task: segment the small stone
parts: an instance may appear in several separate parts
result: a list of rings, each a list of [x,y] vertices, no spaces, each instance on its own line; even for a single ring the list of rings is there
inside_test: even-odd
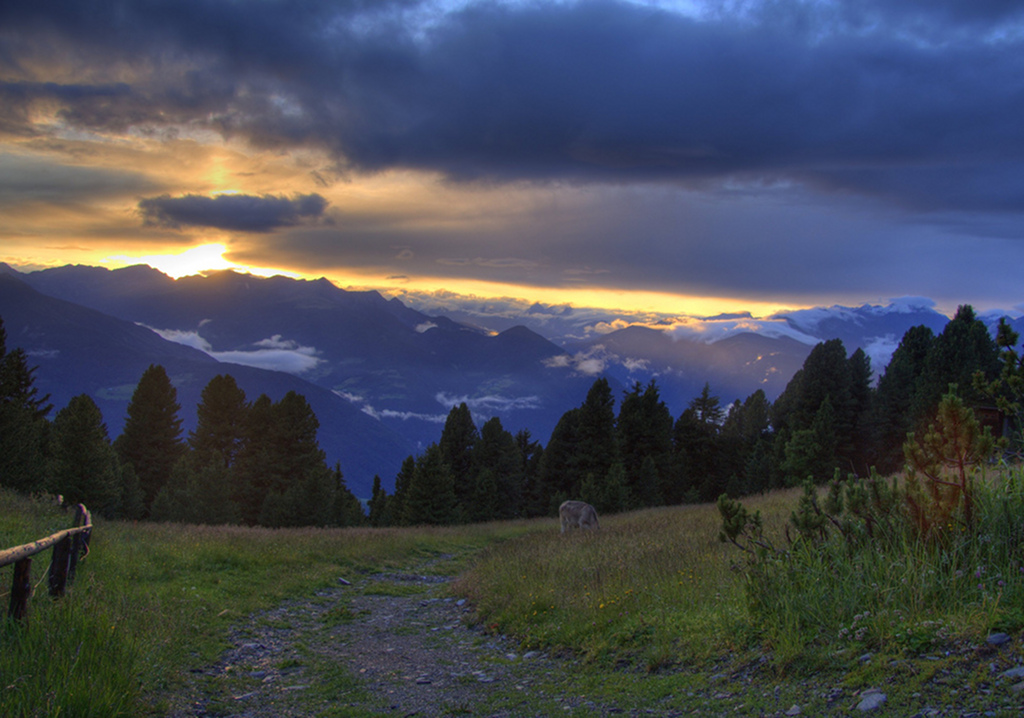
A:
[[[529,651],[523,654],[523,658],[526,660],[530,660],[539,657],[540,653],[536,651]]]
[[[1010,690],[1016,693],[1020,693],[1020,692],[1024,691],[1024,681],[1015,684],[1011,686]]]
[[[458,607],[461,607],[465,605],[467,601],[465,600],[467,599],[460,599],[454,604]]]
[[[351,584],[349,581],[343,578],[339,577],[337,580],[339,584],[343,585],[344,586],[350,586]]]
[[[508,653],[506,654],[505,655],[506,659],[513,661],[517,660],[518,656],[514,653]]]
[[[1008,634],[1002,632],[998,632],[989,635],[986,641],[989,645],[996,646],[1000,646],[1010,642],[1011,638]]]
[[[1019,666],[1008,670],[1002,673],[1000,677],[1010,679],[1017,679],[1024,678],[1024,666]]]
[[[790,716],[796,716],[801,714],[801,709],[799,705],[795,704],[789,708],[785,713],[785,715]]]
[[[860,694],[861,699],[857,706],[857,710],[864,712],[874,710],[882,706],[887,700],[887,695],[877,689],[872,688],[864,691]]]
[[[416,680],[416,684],[420,685],[424,685],[431,684],[432,680],[426,676],[419,676]]]
[[[857,659],[859,663],[864,664],[869,663],[872,658],[872,653],[869,652],[862,655]]]

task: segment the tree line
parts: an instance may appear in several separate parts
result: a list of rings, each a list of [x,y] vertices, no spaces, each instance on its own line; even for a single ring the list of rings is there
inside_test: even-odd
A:
[[[183,438],[175,390],[162,366],[149,366],[134,391],[121,435],[111,442],[98,407],[87,394],[76,397],[49,422],[50,405],[34,388],[34,372],[20,348],[8,352],[0,319],[0,484],[22,491],[52,491],[70,503],[83,502],[105,517],[274,526],[318,526],[448,524],[551,515],[565,498],[583,498],[603,512],[712,500],[800,484],[809,477],[824,482],[838,472],[865,475],[873,467],[886,474],[902,467],[902,446],[908,432],[923,430],[950,384],[974,407],[996,404],[1004,415],[1016,418],[1020,411],[1009,399],[1020,394],[1020,363],[1013,351],[1018,338],[1003,321],[995,340],[969,306],[962,306],[939,335],[923,325],[908,330],[876,384],[864,350],[848,353],[838,338],[817,345],[774,403],[761,390],[725,406],[708,386],[675,418],[660,396],[656,381],[631,386],[617,403],[607,379],[596,379],[582,404],[564,413],[544,447],[524,429],[512,435],[495,416],[478,429],[465,402],[451,409],[438,442],[403,462],[389,495],[378,475],[365,508],[347,487],[339,466],[329,467],[317,442],[318,420],[303,396],[291,391],[276,403],[263,394],[251,403],[229,374],[216,376],[204,389],[197,410],[196,429]]]
[[[444,523],[552,515],[563,500],[575,497],[592,503],[602,513],[652,506],[713,501],[724,493],[734,497],[800,484],[810,478],[821,484],[839,474],[867,476],[873,467],[887,475],[903,468],[903,444],[909,432],[925,433],[942,397],[953,386],[969,407],[998,409],[999,415],[1020,430],[1020,409],[1009,400],[1024,394],[1024,373],[1015,349],[1019,338],[1003,319],[995,340],[970,306],[964,305],[938,335],[924,325],[908,329],[876,384],[867,354],[859,347],[850,355],[839,338],[817,344],[774,403],[761,390],[725,406],[707,384],[678,417],[673,417],[653,381],[626,389],[617,405],[607,379],[597,378],[581,405],[563,414],[543,448],[524,431],[512,436],[493,417],[477,432],[465,403],[451,410],[438,443],[405,462],[389,496],[376,478],[368,516],[372,525]]]
[[[292,391],[275,403],[264,394],[250,403],[234,378],[227,374],[214,377],[202,391],[195,430],[183,436],[176,391],[163,366],[152,365],[144,372],[130,400],[122,434],[111,442],[99,408],[88,394],[77,395],[49,421],[52,406],[34,385],[34,373],[23,349],[6,350],[6,333],[0,318],[0,484],[24,493],[47,492],[62,495],[65,504],[86,503],[94,513],[113,519],[143,519],[213,524],[230,523],[271,526],[343,526],[361,523],[366,519],[361,504],[347,487],[339,467],[328,467],[317,440],[318,420],[304,397]]]

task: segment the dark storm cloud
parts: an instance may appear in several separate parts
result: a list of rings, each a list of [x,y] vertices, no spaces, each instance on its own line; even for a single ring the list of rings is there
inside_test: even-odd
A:
[[[371,171],[399,167],[436,171],[456,180],[675,181],[697,186],[731,177],[791,180],[832,190],[873,195],[920,210],[1024,210],[1024,188],[1013,180],[1024,154],[1024,44],[1019,3],[941,0],[740,3],[741,12],[713,8],[696,18],[626,2],[472,4],[444,14],[418,3],[169,1],[144,3],[40,0],[33,3],[6,3],[0,11],[0,67],[5,75],[3,127],[30,131],[32,103],[57,102],[61,120],[75,127],[114,131],[175,125],[209,128],[268,147],[311,146],[329,150],[344,167]],[[41,77],[55,62],[64,65],[66,86]],[[91,68],[77,77],[79,63]]]
[[[248,232],[268,232],[280,227],[296,225],[303,221],[321,217],[327,205],[326,200],[318,194],[300,195],[291,199],[279,196],[256,196],[233,194],[226,194],[210,197],[189,194],[181,197],[172,197],[167,195],[139,200],[138,207],[147,225],[177,228],[184,226],[198,226]]]

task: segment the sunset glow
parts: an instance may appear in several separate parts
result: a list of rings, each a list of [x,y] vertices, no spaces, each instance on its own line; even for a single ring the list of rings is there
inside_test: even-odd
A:
[[[111,267],[144,262],[174,277],[220,269],[308,278],[326,277],[342,287],[377,289],[392,296],[438,293],[670,315],[767,314],[800,307],[877,302],[907,295],[929,297],[946,310],[963,303],[1008,310],[1024,301],[1018,270],[1024,263],[1024,129],[1007,119],[1024,111],[1024,9],[1000,4],[970,9],[959,4],[754,2],[723,6],[719,3],[558,2],[314,4],[302,15],[281,0],[246,7],[185,0],[160,13],[147,4],[99,6],[90,14],[68,0],[45,0],[0,11],[0,40],[9,51],[0,60],[0,260],[24,271],[73,263]]]

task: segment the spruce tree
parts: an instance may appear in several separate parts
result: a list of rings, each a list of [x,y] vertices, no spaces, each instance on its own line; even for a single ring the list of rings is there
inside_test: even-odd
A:
[[[162,366],[151,364],[141,377],[128,406],[127,416],[123,430],[114,445],[121,460],[131,466],[138,478],[145,504],[149,507],[159,491],[170,479],[171,472],[184,451],[185,446],[181,438],[181,423],[176,391]]]
[[[379,475],[375,475],[373,480],[371,497],[368,503],[368,521],[371,527],[381,527],[390,526],[394,523],[391,514],[391,498],[382,487],[381,479]]]
[[[631,495],[629,504],[633,506],[652,506],[664,503],[667,485],[671,484],[673,420],[668,408],[660,398],[656,383],[652,380],[645,388],[638,382],[623,396],[616,424],[616,434],[619,460],[622,465],[627,486]],[[645,483],[648,476],[643,474],[645,461],[652,460],[660,484],[652,488]],[[615,510],[623,510],[626,506],[620,506]]]
[[[974,388],[974,375],[978,372],[986,383],[994,380],[1000,373],[999,351],[995,341],[982,321],[978,319],[970,305],[963,305],[930,346],[912,402],[916,429],[926,424],[934,414],[942,397],[947,393],[951,384],[957,385],[960,395],[969,406],[973,407],[989,402],[984,393]]]
[[[487,489],[480,488],[484,484],[490,486],[493,481],[494,501],[493,511],[485,512],[476,511],[477,515],[473,520],[482,521],[513,518],[524,515],[523,507],[524,497],[522,457],[515,438],[504,429],[498,417],[493,417],[482,425],[479,438],[472,452],[475,492],[478,496]],[[490,472],[490,477],[481,477],[484,471]]]
[[[416,465],[416,458],[410,454],[403,462],[395,479],[394,493],[389,502],[391,518],[394,525],[402,526],[407,525],[405,521],[405,506]]]
[[[594,382],[579,410],[579,420],[577,432],[577,480],[581,483],[585,475],[606,476],[612,465],[618,458],[617,452],[614,404],[614,400],[608,380],[602,377]]]
[[[459,504],[459,510],[465,513],[472,511],[471,502],[475,480],[472,452],[474,446],[480,437],[467,404],[464,402],[450,410],[439,443],[442,459],[448,466],[452,474],[456,496]]]
[[[26,353],[22,349],[6,350],[6,333],[0,318],[0,485],[25,493],[44,490],[47,482],[48,434],[50,427],[46,417],[52,408],[48,396],[40,396],[35,383],[35,369],[28,366]]]
[[[423,455],[416,459],[414,471],[407,492],[403,508],[403,525],[448,525],[454,523],[460,518],[454,488],[454,482],[451,470],[442,457],[442,452],[437,444],[431,444]]]
[[[539,479],[541,462],[544,451],[539,442],[533,440],[529,430],[523,429],[516,433],[514,437],[520,459],[520,463],[522,502],[522,516],[527,517],[533,517],[546,515],[546,504],[541,497]]]
[[[117,456],[110,444],[107,430],[98,407],[88,395],[83,394],[73,398],[65,408],[59,411],[54,421],[52,436],[53,470],[52,485],[54,492],[63,495],[65,505],[84,504],[92,511],[106,517],[116,517],[120,512],[122,495],[121,470]]]
[[[674,449],[681,483],[671,487],[667,498],[670,503],[687,502],[702,500],[710,501],[720,494],[727,478],[722,476],[721,461],[720,433],[724,415],[719,398],[711,394],[709,385],[705,384],[700,395],[692,400],[676,422],[673,431]]]
[[[348,487],[341,470],[340,463],[336,463],[332,472],[332,477],[335,491],[334,514],[333,525],[341,527],[352,527],[364,525],[368,520],[359,500]]]
[[[561,502],[578,496],[584,477],[580,476],[578,457],[580,409],[575,407],[562,415],[552,432],[551,436],[542,454],[538,470],[536,507],[540,511],[539,515],[555,515]]]
[[[925,360],[935,339],[935,333],[927,326],[921,325],[910,328],[903,336],[878,382],[872,406],[870,423],[871,443],[871,461],[882,474],[896,472],[903,465],[903,447],[907,434],[915,429],[915,420],[912,404],[920,377],[924,370]]]
[[[189,435],[189,446],[205,460],[220,462],[225,468],[232,467],[241,449],[245,433],[248,408],[245,394],[231,375],[216,375],[204,388],[197,409],[197,426]]]
[[[265,499],[273,480],[270,457],[274,450],[271,440],[275,418],[273,401],[265,394],[261,394],[249,407],[244,424],[244,436],[231,473],[232,485],[232,496],[241,513],[242,522],[248,525],[256,524]]]

